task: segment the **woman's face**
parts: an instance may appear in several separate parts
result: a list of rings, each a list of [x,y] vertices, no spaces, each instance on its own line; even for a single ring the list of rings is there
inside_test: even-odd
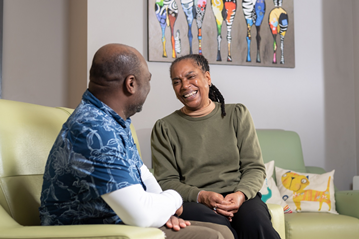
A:
[[[184,105],[187,109],[193,111],[198,110],[209,105],[209,86],[211,82],[210,72],[204,72],[197,64],[194,60],[190,59],[185,59],[176,63],[172,66],[171,75],[173,88],[177,97]]]

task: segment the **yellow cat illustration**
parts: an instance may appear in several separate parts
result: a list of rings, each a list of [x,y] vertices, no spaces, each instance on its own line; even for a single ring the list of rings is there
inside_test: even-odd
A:
[[[329,190],[330,182],[331,177],[329,176],[327,187],[326,191],[308,190],[304,190],[310,183],[306,176],[295,173],[289,171],[282,175],[281,181],[282,181],[284,187],[292,191],[293,191],[293,200],[296,206],[296,211],[301,211],[301,201],[319,201],[319,207],[318,211],[320,211],[322,207],[324,201],[329,207],[329,212],[331,209],[331,205],[330,194]]]

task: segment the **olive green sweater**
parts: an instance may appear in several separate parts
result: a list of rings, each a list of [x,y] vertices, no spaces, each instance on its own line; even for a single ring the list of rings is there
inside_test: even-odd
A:
[[[260,148],[251,115],[245,106],[240,104],[226,104],[226,117],[221,116],[220,104],[216,102],[216,107],[210,114],[203,117],[195,118],[185,115],[179,110],[157,121],[152,131],[151,141],[152,149],[152,157],[155,176],[163,190],[173,189],[180,193],[184,201],[196,202],[199,191],[204,190],[222,193],[241,191],[246,195],[247,199],[253,198],[262,186],[265,178],[265,169]]]

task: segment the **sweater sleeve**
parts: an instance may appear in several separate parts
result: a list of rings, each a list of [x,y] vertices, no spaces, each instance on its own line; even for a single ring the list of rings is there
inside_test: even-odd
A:
[[[151,139],[152,161],[154,170],[154,174],[156,178],[163,190],[169,189],[173,189],[177,191],[182,197],[184,201],[197,202],[197,195],[201,190],[197,187],[185,184],[180,181],[179,169],[177,165],[174,152],[175,148],[171,144],[170,138],[168,130],[162,121],[158,120],[154,126],[152,132]]]
[[[235,191],[240,191],[244,193],[248,199],[254,198],[256,194],[261,188],[263,184],[266,175],[260,147],[256,132],[252,118],[249,111],[244,105],[238,104],[236,107],[236,119],[234,119],[234,125],[237,132],[237,142],[239,150],[240,158],[240,165],[241,179],[236,188]]]
[[[112,192],[101,196],[107,204],[112,208],[125,224],[134,226],[145,227],[159,227],[163,226],[182,204],[181,196],[173,190],[169,190],[159,193],[151,193],[144,191],[140,184],[136,184]]]

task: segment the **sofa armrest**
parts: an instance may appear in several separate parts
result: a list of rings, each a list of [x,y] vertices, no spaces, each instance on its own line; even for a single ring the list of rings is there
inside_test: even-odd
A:
[[[285,227],[284,212],[282,206],[275,204],[267,204],[268,208],[272,218],[271,219],[271,220],[273,227],[278,233],[280,235],[281,239],[285,239]]]
[[[0,238],[20,238],[24,239],[29,238],[30,239],[36,238],[40,239],[45,238],[66,238],[79,239],[86,238],[97,239],[107,238],[111,239],[115,238],[122,239],[126,238],[131,239],[165,239],[164,233],[160,230],[156,228],[145,228],[135,227],[123,225],[113,225],[82,225],[60,226],[20,226],[12,228],[2,228],[0,225],[0,232],[1,230]]]
[[[8,214],[0,205],[0,239],[7,238],[7,239],[14,238],[24,238],[22,239],[31,238],[71,238],[75,239],[86,238],[90,238],[94,239],[99,238],[117,238],[122,239],[126,238],[131,239],[164,239],[165,237],[164,233],[160,230],[156,228],[144,228],[122,225],[117,225],[113,224],[109,225],[81,225],[59,226],[22,226],[15,221]]]
[[[359,190],[349,190],[347,191],[336,191],[335,195],[336,205],[336,209],[339,214],[355,217],[359,219]]]

